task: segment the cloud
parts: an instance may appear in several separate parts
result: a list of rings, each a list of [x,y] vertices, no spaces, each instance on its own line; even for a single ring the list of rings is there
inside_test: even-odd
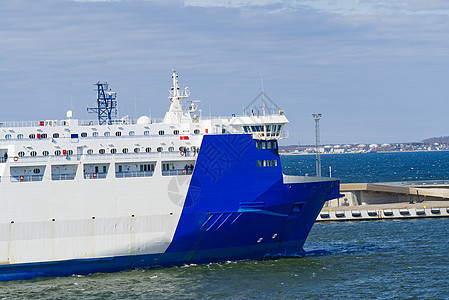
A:
[[[274,12],[305,9],[310,9],[330,13],[341,14],[345,15],[352,14],[394,14],[398,13],[409,14],[449,14],[449,2],[441,0],[431,0],[427,1],[415,0],[398,0],[394,1],[376,0],[252,0],[248,1],[242,0],[217,0],[213,1],[205,0],[184,0],[184,6],[213,7],[239,8],[244,9],[263,9]]]

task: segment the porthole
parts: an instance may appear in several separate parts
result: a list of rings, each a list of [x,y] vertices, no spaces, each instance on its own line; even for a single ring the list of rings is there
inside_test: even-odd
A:
[[[5,139],[9,140],[10,138],[11,140],[11,134],[7,134],[6,136],[5,134]]]
[[[92,133],[93,138],[94,137],[97,137],[98,135],[98,131],[97,133],[96,131]]]
[[[19,153],[18,151],[18,156],[21,157],[25,156],[25,152],[21,151]]]
[[[105,154],[105,149],[99,149],[99,153],[101,154]]]
[[[151,133],[148,131],[144,131],[144,135],[147,136]]]
[[[113,154],[114,154],[118,151],[114,148],[113,148],[109,150],[111,151],[110,152]]]
[[[169,152],[173,152],[174,151],[174,147],[169,147],[168,150]]]
[[[23,134],[18,134],[17,137],[17,139],[23,139]]]
[[[35,151],[31,151],[30,155],[34,157],[35,156],[37,156],[37,152]]]
[[[94,151],[92,150],[94,149],[88,149],[87,152],[87,154],[92,155]]]
[[[122,153],[128,153],[128,148],[123,148],[122,151]]]
[[[173,133],[174,135],[178,135],[179,134],[179,130],[174,130]]]
[[[110,132],[104,132],[104,136],[107,137],[111,136],[110,135]]]
[[[49,151],[43,151],[42,154],[44,156],[49,156]]]
[[[163,150],[163,148],[162,147],[158,147],[157,150],[157,152],[162,152]]]
[[[53,133],[53,138],[59,138],[60,134],[59,136],[59,133]]]
[[[118,131],[114,134],[117,136],[121,136],[121,132],[119,131]]]
[[[150,147],[146,147],[148,148],[145,148],[146,153],[147,152],[151,152],[151,148]]]
[[[159,133],[159,135],[164,135],[164,131],[162,130],[160,130]]]
[[[37,136],[34,134],[30,134],[29,137],[31,139],[33,139]]]
[[[129,136],[135,136],[135,132],[134,131],[130,131],[129,134]]]
[[[53,153],[57,156],[61,155],[61,150],[57,150]]]

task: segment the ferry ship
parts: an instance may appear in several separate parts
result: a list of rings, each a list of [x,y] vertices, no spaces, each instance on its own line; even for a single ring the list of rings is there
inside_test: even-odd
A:
[[[107,83],[97,83],[97,106],[88,110],[96,113],[95,120],[83,121],[74,118],[72,111],[67,111],[67,119],[30,122],[0,122],[0,280],[4,281],[42,277],[119,271],[139,268],[260,258],[281,255],[302,255],[304,243],[325,201],[340,197],[338,179],[283,175],[277,142],[286,136],[284,128],[288,121],[283,112],[247,112],[243,115],[220,118],[205,118],[198,114],[198,103],[188,100],[190,94],[187,88],[179,89],[177,72],[173,72],[169,109],[162,121],[158,122],[145,115],[134,121],[129,118],[117,118],[117,94],[111,91]]]

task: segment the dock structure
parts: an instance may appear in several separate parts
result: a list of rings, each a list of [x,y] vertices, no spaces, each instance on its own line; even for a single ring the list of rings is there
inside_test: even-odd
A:
[[[343,197],[326,202],[316,221],[348,221],[365,220],[388,219],[422,218],[437,217],[449,217],[449,181],[421,181],[419,182],[366,183],[355,183],[341,184],[340,189]]]

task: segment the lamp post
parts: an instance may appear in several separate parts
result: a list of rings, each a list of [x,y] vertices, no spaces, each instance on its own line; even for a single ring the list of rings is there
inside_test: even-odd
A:
[[[316,157],[316,175],[317,177],[321,177],[321,169],[320,150],[320,135],[319,122],[322,115],[322,114],[317,113],[319,114],[312,114],[313,117],[315,121],[315,133],[316,141],[315,145]]]

